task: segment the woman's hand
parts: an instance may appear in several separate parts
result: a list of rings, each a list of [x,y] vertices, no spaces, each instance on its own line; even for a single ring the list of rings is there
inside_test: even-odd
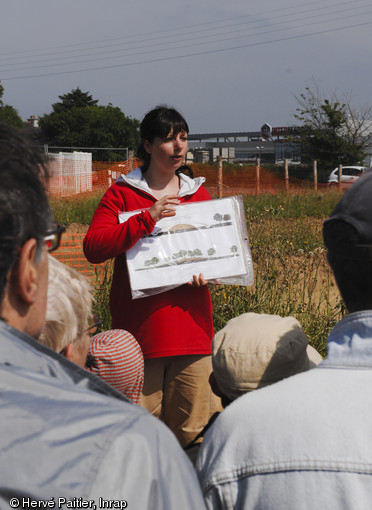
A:
[[[167,217],[171,217],[176,215],[175,206],[180,204],[180,201],[177,195],[168,195],[163,197],[154,204],[149,210],[150,213],[154,221],[157,222],[161,219]]]
[[[204,278],[203,274],[199,274],[199,278],[197,275],[193,275],[193,277],[192,281],[186,283],[190,286],[197,287],[199,287],[207,285],[208,282]]]

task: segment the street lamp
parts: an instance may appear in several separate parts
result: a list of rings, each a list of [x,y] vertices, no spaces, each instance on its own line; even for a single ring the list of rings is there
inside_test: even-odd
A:
[[[256,149],[259,150],[259,158],[261,161],[261,150],[264,149],[264,146],[256,146]]]

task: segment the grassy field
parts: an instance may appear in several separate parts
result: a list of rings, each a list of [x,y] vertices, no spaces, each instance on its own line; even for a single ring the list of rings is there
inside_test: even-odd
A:
[[[334,192],[325,192],[318,194],[309,192],[299,195],[286,194],[253,196],[244,198],[245,213],[255,274],[255,281],[253,287],[242,287],[227,285],[210,285],[210,291],[212,296],[215,331],[221,329],[229,319],[248,311],[286,316],[291,315],[298,319],[313,346],[324,356],[326,352],[325,341],[330,330],[345,312],[330,270],[327,264],[322,238],[322,223],[332,210],[339,198],[339,194]],[[68,226],[72,223],[88,224],[100,199],[99,194],[82,199],[61,200],[52,200],[52,207],[56,220]],[[108,308],[108,294],[110,286],[110,271],[103,280],[95,279],[95,307],[101,317],[105,320],[104,328],[110,328],[110,320]]]

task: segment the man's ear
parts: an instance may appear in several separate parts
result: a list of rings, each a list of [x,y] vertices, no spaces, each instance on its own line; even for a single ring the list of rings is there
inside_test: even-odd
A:
[[[73,361],[74,355],[74,348],[73,343],[66,344],[68,345],[64,347],[60,354],[61,354],[65,357],[71,361]]]
[[[34,303],[37,295],[38,285],[38,269],[35,260],[37,248],[37,243],[35,238],[31,238],[22,246],[16,270],[17,272],[18,294],[23,300],[25,302],[30,305]]]

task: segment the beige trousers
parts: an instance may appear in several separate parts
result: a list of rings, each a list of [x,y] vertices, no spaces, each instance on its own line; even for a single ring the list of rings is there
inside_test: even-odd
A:
[[[144,360],[144,384],[141,399],[141,405],[147,409],[150,413],[159,418],[172,430],[180,442],[182,447],[186,446],[205,426],[214,412],[222,410],[221,400],[212,392],[209,380],[212,370],[211,355],[182,355]]]

